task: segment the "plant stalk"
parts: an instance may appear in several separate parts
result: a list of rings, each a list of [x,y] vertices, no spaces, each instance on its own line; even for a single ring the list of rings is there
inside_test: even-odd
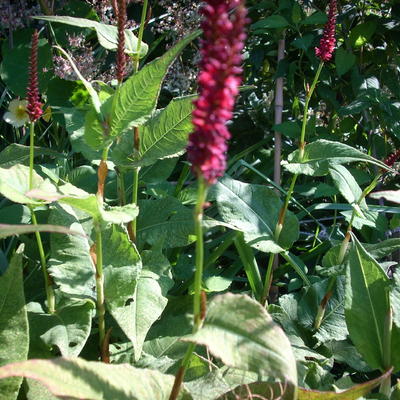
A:
[[[320,62],[313,81],[310,88],[307,93],[304,107],[302,125],[299,144],[299,160],[301,163],[304,157],[305,138],[308,116],[309,103],[316,86],[323,67],[324,63]],[[274,237],[276,242],[279,240],[288,207],[290,201],[293,193],[298,174],[294,174],[292,178],[290,186],[286,196],[284,204],[280,211]],[[271,253],[269,259],[263,290],[263,294],[260,302],[265,306],[269,296],[269,292],[272,280],[272,272],[275,258],[275,254]]]
[[[207,187],[203,177],[201,175],[198,179],[198,186],[197,201],[194,212],[194,219],[196,238],[196,266],[194,282],[193,316],[193,323],[192,334],[197,333],[201,326],[204,319],[204,310],[202,310],[202,280],[204,260],[204,253],[203,230],[202,226],[204,205],[207,194]],[[179,370],[175,378],[174,384],[170,394],[169,400],[176,400],[179,394],[186,370],[189,365],[191,357],[196,345],[194,343],[190,343],[186,351]]]
[[[137,72],[139,69],[139,63],[141,46],[146,19],[148,4],[148,0],[144,0],[143,5],[139,30],[138,37],[138,43],[136,51],[136,54],[134,58],[134,72]]]
[[[38,247],[42,270],[44,278],[48,310],[50,314],[55,313],[55,298],[54,291],[52,285],[52,280],[47,270],[47,264],[43,245],[41,237],[40,232],[36,231],[35,235]],[[34,142],[35,126],[34,122],[30,122],[30,147],[29,156],[30,154],[29,163],[29,190],[33,190],[33,181],[34,159]],[[33,225],[37,225],[37,219],[32,206],[30,208],[32,221]]]
[[[319,329],[324,317],[329,300],[333,293],[333,289],[336,284],[337,278],[336,274],[329,279],[327,290],[318,308],[317,314],[314,323],[314,329],[317,330]],[[345,258],[351,237],[352,228],[354,220],[357,214],[356,207],[353,207],[352,215],[351,215],[348,227],[346,232],[345,237],[341,244],[338,257],[338,265],[342,264]],[[375,188],[378,183],[381,173],[378,173],[373,180],[362,192],[358,199],[357,198],[356,206],[360,206],[361,203],[370,192]]]
[[[100,225],[98,221],[95,226],[96,236],[96,290],[97,302],[96,300],[98,318],[99,340],[99,346],[102,356],[102,360],[104,360],[103,354],[104,350],[104,342],[106,333],[105,324],[105,305],[104,286],[103,263],[102,237]]]

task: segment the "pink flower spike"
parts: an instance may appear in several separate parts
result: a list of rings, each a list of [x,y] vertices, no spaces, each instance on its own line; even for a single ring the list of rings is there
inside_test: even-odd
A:
[[[335,48],[336,42],[335,34],[336,26],[337,4],[336,0],[330,0],[328,15],[328,20],[324,28],[323,37],[321,38],[319,47],[315,48],[315,54],[321,61],[326,62],[330,61],[332,57]]]
[[[38,83],[38,45],[39,35],[36,29],[32,35],[31,50],[29,64],[29,77],[27,91],[27,112],[29,116],[30,121],[34,122],[40,118],[43,113],[42,106],[40,99]]]
[[[226,166],[227,141],[231,136],[225,125],[232,115],[235,100],[241,80],[242,69],[240,67],[242,60],[241,54],[246,36],[244,28],[248,21],[246,17],[247,12],[244,6],[244,0],[205,0],[205,5],[202,9],[203,20],[202,24],[203,36],[201,43],[201,51],[200,72],[198,80],[199,90],[199,97],[194,103],[195,108],[192,121],[195,131],[190,135],[187,149],[193,172],[198,176],[202,176],[208,185],[214,184],[219,177],[223,176]]]

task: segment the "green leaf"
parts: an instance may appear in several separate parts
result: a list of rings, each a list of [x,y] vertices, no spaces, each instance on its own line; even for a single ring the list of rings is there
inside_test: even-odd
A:
[[[341,47],[335,51],[335,61],[336,69],[338,76],[342,76],[352,68],[356,61],[356,56],[353,54],[349,52],[342,47]]]
[[[370,194],[369,197],[376,199],[384,198],[385,200],[393,202],[397,204],[400,204],[400,190],[390,190],[386,191],[381,191],[375,192]]]
[[[103,251],[104,287],[106,306],[109,311],[128,338],[134,343],[136,338],[134,307],[135,307],[134,296],[142,265],[140,256],[134,244],[130,241],[125,228],[116,225],[112,225],[102,231]]]
[[[208,306],[206,318],[202,327],[196,334],[186,336],[184,340],[207,346],[211,354],[221,359],[225,365],[243,370],[257,373],[279,379],[285,382],[297,384],[296,364],[289,341],[279,326],[273,322],[271,317],[259,303],[246,296],[228,293],[214,297]]]
[[[143,268],[140,275],[133,300],[133,318],[134,322],[133,327],[134,331],[133,338],[134,352],[136,361],[140,358],[144,341],[150,328],[159,317],[166,306],[168,301],[166,295],[173,285],[173,281],[169,275],[170,265],[168,259],[160,252],[154,251],[144,251],[142,255],[143,259]]]
[[[73,297],[83,296],[89,298],[95,299],[95,267],[90,256],[90,246],[88,237],[79,237],[71,235],[64,236],[52,234],[50,238],[51,249],[48,264],[50,274],[57,285],[63,293]],[[81,222],[86,216],[79,217],[77,213],[73,208],[66,204],[56,204],[50,213],[49,222],[56,224],[60,224],[84,235],[85,232]]]
[[[357,349],[371,367],[377,369],[384,370],[385,368],[383,357],[384,349],[384,331],[385,321],[389,308],[389,298],[388,294],[389,284],[389,279],[376,261],[369,255],[361,244],[353,234],[352,236],[353,242],[350,249],[348,261],[345,304],[345,315],[347,325],[351,339]]]
[[[108,50],[112,50],[116,51],[118,46],[118,28],[115,26],[105,24],[92,20],[67,16],[38,16],[32,18],[53,22],[61,23],[84,28],[95,29],[96,31],[99,42],[102,46]],[[137,55],[138,39],[131,31],[126,29],[125,32],[125,53],[132,55]],[[148,51],[148,45],[142,41],[139,56],[140,58],[144,57]]]
[[[4,224],[0,224],[0,239],[11,236],[37,232],[50,232],[75,235],[84,236],[81,232],[74,231],[69,229],[62,226],[50,225],[51,224],[35,225],[36,226],[30,225],[22,225]]]
[[[149,117],[156,107],[158,97],[162,82],[170,66],[175,59],[187,45],[199,35],[198,30],[183,39],[168,51],[161,57],[149,63],[120,86],[115,95],[111,96],[109,101],[112,101],[112,111],[110,117],[111,121],[109,135],[115,137],[121,134],[130,127],[142,125]],[[100,143],[103,138],[99,138]]]
[[[286,248],[290,248],[298,236],[299,231],[297,218],[289,211],[286,215],[284,225],[278,243],[274,240],[274,234],[282,204],[278,197],[274,191],[264,186],[244,183],[225,176],[214,187],[218,209],[223,220],[244,233],[245,241],[253,247],[261,251],[277,253],[281,252]]]
[[[19,164],[7,169],[5,168],[0,168],[0,193],[5,197],[14,202],[24,204],[39,205],[44,203],[34,199],[42,196],[35,196],[39,194],[44,194],[51,197],[57,194],[56,189],[48,179],[44,179],[33,170],[32,188],[35,190],[30,192],[29,183],[29,167]]]
[[[12,143],[0,152],[0,168],[9,168],[17,164],[24,164],[28,165],[29,161],[29,157],[30,147],[26,146],[16,143]],[[50,149],[34,146],[34,157],[45,155],[52,156],[50,157],[61,159],[65,157],[64,155]]]
[[[301,25],[321,25],[326,23],[327,21],[327,17],[326,13],[319,11],[317,11],[300,22]]]
[[[285,18],[280,15],[272,15],[264,19],[260,20],[255,23],[251,25],[251,29],[256,30],[264,30],[278,28],[283,28],[289,26],[289,23]]]
[[[301,131],[301,128],[299,124],[295,121],[287,121],[280,124],[274,125],[272,129],[281,133],[288,137],[294,138],[298,138]]]
[[[329,300],[323,320],[319,329],[315,334],[316,339],[323,343],[334,340],[346,340],[348,333],[344,317],[344,280],[338,277],[332,296]],[[299,320],[302,326],[312,330],[319,307],[326,293],[328,283],[328,279],[314,283],[312,286],[306,289],[306,293],[303,295],[299,304],[298,315]]]
[[[375,32],[377,28],[376,22],[372,21],[368,21],[358,25],[351,30],[349,38],[350,44],[353,47],[360,47],[368,43],[371,38]]]
[[[79,358],[71,359],[60,358],[52,360],[34,360],[6,365],[0,369],[0,379],[15,376],[29,377],[39,381],[49,389],[55,396],[72,400],[109,400],[113,399],[124,400],[167,400],[174,381],[174,376],[165,375],[153,370],[139,369],[126,364],[120,365],[112,365],[99,362],[89,362]],[[183,390],[178,399],[183,400],[190,400]]]
[[[298,400],[319,400],[323,399],[332,400],[356,400],[361,398],[371,392],[375,388],[380,385],[380,383],[390,376],[392,371],[389,370],[379,377],[369,381],[354,386],[349,389],[339,392],[328,392],[299,388],[298,395]]]
[[[31,40],[33,29],[19,29],[13,31],[13,48],[10,48],[10,41],[4,39],[1,52],[2,56],[2,61],[0,69],[0,74],[1,78],[8,88],[16,95],[25,98],[27,93],[30,51],[31,45]],[[46,39],[39,39],[38,54],[38,77],[39,89],[41,93],[45,93],[49,80],[54,76],[53,68],[51,47]]]
[[[29,342],[27,312],[25,305],[22,270],[22,261],[24,246],[20,245],[16,252],[11,259],[9,266],[4,275],[0,275],[0,366],[13,362],[26,360],[28,356]],[[16,400],[22,380],[21,378],[12,378],[0,381],[0,398],[10,400]]]
[[[295,151],[288,156],[289,163],[282,163],[285,169],[293,173],[315,176],[321,176],[326,175],[329,171],[329,167],[333,165],[354,162],[366,162],[371,163],[385,169],[388,169],[387,165],[380,161],[352,147],[345,144],[321,139],[306,145],[304,151],[304,156],[301,163],[299,157],[299,150]]]
[[[83,348],[90,334],[91,328],[92,315],[95,303],[91,301],[79,300],[67,300],[69,301],[58,305],[55,314],[46,314],[38,303],[29,303],[29,317],[30,325],[35,324],[37,329],[35,332],[39,337],[31,337],[31,340],[41,340],[49,349],[55,346],[58,348],[62,356],[69,357],[77,357]]]
[[[124,134],[119,142],[112,150],[110,157],[117,165],[123,165],[132,167],[139,166],[141,167],[154,164],[158,160],[166,158],[179,156],[184,152],[187,145],[188,135],[192,130],[191,118],[193,107],[192,103],[193,96],[173,99],[166,108],[157,113],[146,122],[140,130],[140,142],[139,151],[134,151],[133,136],[132,132],[128,132]]]
[[[194,232],[193,213],[192,209],[185,207],[176,198],[170,197],[156,200],[145,200],[139,201],[140,212],[137,224],[137,233],[138,241],[140,248],[145,243],[152,245],[157,245],[164,239],[163,247],[166,248],[186,246],[195,240]]]
[[[339,164],[337,165],[333,165],[329,167],[329,172],[336,186],[339,190],[343,197],[362,215],[360,205],[362,209],[368,209],[367,205],[364,198],[359,205],[358,202],[362,194],[362,191],[357,182],[351,173],[347,169],[347,168]]]

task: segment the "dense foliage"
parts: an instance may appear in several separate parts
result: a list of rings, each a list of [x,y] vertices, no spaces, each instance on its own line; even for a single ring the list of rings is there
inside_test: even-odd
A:
[[[400,5],[391,1],[210,0],[207,12],[198,1],[169,0],[117,1],[42,1],[1,3],[0,130],[0,400],[88,399],[92,400],[341,399],[400,399],[400,356],[400,184]],[[247,40],[241,30],[246,18],[247,7]],[[190,138],[191,166],[185,152]]]

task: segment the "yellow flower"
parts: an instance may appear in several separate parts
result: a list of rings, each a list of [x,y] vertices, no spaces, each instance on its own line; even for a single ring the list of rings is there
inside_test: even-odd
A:
[[[42,115],[43,120],[46,120],[44,121],[49,122],[52,116],[52,111],[50,107],[51,106],[48,106]]]
[[[4,114],[3,119],[8,123],[16,127],[20,127],[29,121],[29,116],[27,112],[27,104],[28,104],[27,100],[23,100],[13,99],[9,104],[8,111]]]

